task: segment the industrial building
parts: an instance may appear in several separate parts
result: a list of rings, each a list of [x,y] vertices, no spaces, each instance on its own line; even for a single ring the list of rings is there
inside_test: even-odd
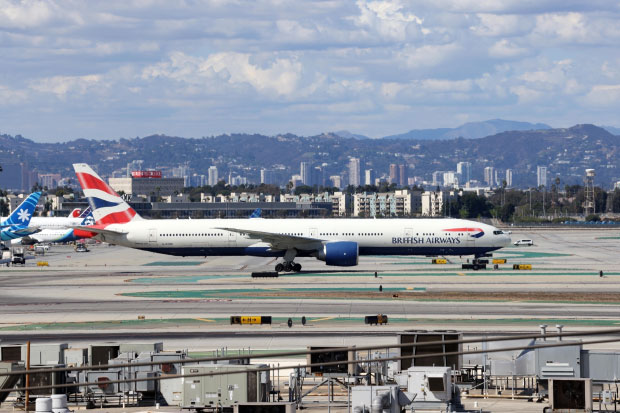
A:
[[[156,201],[158,197],[174,195],[182,192],[185,186],[184,177],[163,178],[160,171],[133,171],[131,177],[125,178],[109,178],[108,182],[111,188],[117,192],[127,194],[133,196],[139,196]]]

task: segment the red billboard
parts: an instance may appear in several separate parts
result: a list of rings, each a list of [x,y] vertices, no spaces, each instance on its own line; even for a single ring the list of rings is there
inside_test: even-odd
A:
[[[145,170],[141,171],[132,171],[132,177],[135,178],[162,178],[162,173],[161,171],[149,170]]]

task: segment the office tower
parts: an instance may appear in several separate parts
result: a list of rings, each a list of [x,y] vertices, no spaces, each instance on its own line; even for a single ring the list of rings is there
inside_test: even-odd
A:
[[[311,178],[311,169],[310,171],[311,166],[309,162],[301,162],[300,165],[300,174],[303,185],[312,185]]]
[[[218,182],[218,171],[216,166],[210,166],[208,170],[208,184],[211,186],[215,186]]]
[[[457,165],[457,171],[460,185],[464,185],[471,180],[471,163],[469,162],[458,162]]]
[[[401,164],[400,166],[399,164],[399,180],[398,184],[401,186],[403,186],[407,184],[407,168],[405,164]]]
[[[375,183],[375,174],[373,169],[366,169],[365,172],[365,185],[374,185]]]
[[[484,180],[486,184],[492,187],[495,186],[495,181],[494,183],[495,177],[495,168],[490,166],[484,168]]]
[[[360,160],[357,158],[350,158],[349,163],[349,185],[358,186],[360,185]]]
[[[537,187],[545,186],[546,188],[547,184],[547,167],[543,166],[538,166],[537,169]]]
[[[506,183],[507,187],[512,187],[513,177],[513,170],[511,169],[506,169],[505,178]]]

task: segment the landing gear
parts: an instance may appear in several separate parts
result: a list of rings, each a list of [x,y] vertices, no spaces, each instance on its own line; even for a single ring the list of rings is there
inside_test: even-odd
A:
[[[487,264],[489,264],[489,259],[483,257],[490,257],[493,255],[491,254],[484,254],[482,255],[476,255],[474,259],[473,259],[471,263],[469,263],[469,259],[467,264],[462,264],[462,269],[467,270],[465,269],[471,270],[478,271],[476,270],[486,269]]]
[[[300,264],[292,262],[285,262],[283,263],[278,263],[275,267],[275,271],[278,272],[300,272],[302,268]]]
[[[297,249],[290,249],[285,252],[284,259],[284,263],[278,263],[275,267],[275,272],[283,272],[281,271],[290,272],[300,272],[303,267],[299,264],[293,261],[297,254]]]

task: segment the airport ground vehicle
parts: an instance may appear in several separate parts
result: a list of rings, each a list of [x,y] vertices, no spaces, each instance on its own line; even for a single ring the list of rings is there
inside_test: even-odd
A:
[[[86,247],[86,245],[82,243],[78,243],[75,248],[75,251],[78,252],[87,252],[91,251]]]
[[[534,244],[533,240],[529,239],[522,239],[514,242],[514,245],[517,246],[525,245],[526,246],[533,246]]]
[[[13,248],[12,259],[12,263],[13,265],[18,264],[25,265],[26,261],[25,256],[25,251],[23,247],[15,247],[17,248]]]

